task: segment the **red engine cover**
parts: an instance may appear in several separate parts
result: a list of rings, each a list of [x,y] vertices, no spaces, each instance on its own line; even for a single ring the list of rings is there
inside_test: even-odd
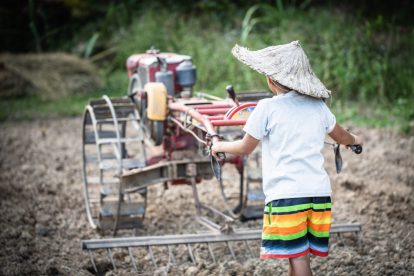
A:
[[[148,52],[150,53],[136,54],[131,56],[127,59],[126,66],[129,79],[134,73],[138,73],[143,86],[148,82],[155,82],[155,73],[160,70],[160,64],[156,57],[165,59],[167,63],[167,69],[173,73],[173,78],[175,86],[175,91],[181,91],[181,87],[176,83],[176,70],[177,66],[185,60],[191,59],[191,57],[187,55],[181,55],[173,53],[164,53]]]

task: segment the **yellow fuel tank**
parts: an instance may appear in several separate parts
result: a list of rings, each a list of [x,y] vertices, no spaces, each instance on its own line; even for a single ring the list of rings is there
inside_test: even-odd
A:
[[[167,111],[167,90],[166,86],[162,83],[156,82],[150,82],[144,85],[144,89],[147,94],[147,113],[148,119],[156,121],[163,121],[166,119]]]

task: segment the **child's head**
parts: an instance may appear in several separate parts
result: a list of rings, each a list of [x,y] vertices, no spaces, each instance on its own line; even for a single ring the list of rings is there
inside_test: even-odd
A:
[[[303,94],[318,98],[329,98],[331,93],[316,76],[313,71],[306,55],[298,41],[294,41],[287,44],[272,46],[256,51],[251,51],[246,48],[236,45],[232,50],[233,55],[242,62],[262,74],[268,77],[268,84],[273,93],[275,89],[279,85],[283,87],[289,88]],[[277,82],[273,84],[270,80]]]

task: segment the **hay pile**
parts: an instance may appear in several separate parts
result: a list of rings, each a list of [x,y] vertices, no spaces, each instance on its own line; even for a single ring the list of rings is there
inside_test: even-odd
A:
[[[103,84],[97,73],[96,68],[87,61],[72,55],[61,53],[52,53],[50,54],[18,54],[20,55],[4,54],[0,55],[0,98],[9,97],[25,96],[38,94],[41,98],[50,99],[55,99],[64,96],[89,92],[101,87]]]

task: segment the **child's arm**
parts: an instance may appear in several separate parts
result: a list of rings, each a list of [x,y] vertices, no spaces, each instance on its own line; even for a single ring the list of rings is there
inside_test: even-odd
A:
[[[361,137],[354,134],[350,133],[343,128],[338,124],[336,124],[334,128],[329,134],[330,137],[338,143],[340,144],[347,145],[361,145],[363,144],[363,140]]]
[[[211,146],[212,153],[215,157],[217,152],[223,152],[232,154],[237,155],[247,155],[251,153],[256,147],[260,141],[254,138],[250,135],[246,133],[243,139],[230,142],[222,141],[216,142]]]

